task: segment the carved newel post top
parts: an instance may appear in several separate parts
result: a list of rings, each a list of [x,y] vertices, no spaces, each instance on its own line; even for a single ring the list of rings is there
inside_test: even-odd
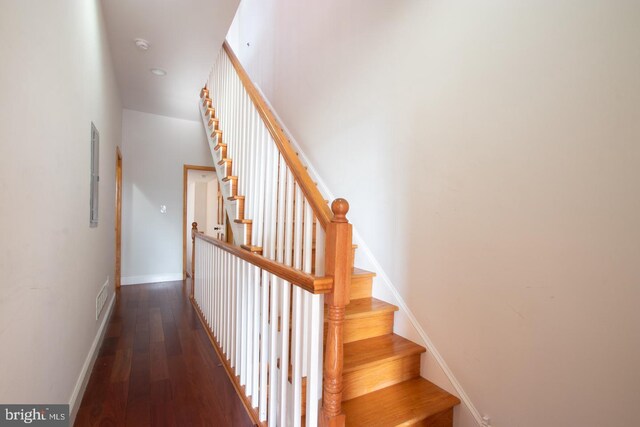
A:
[[[337,198],[332,202],[331,209],[334,215],[333,222],[339,222],[341,223],[348,222],[346,215],[349,209],[349,204],[346,199],[341,198]]]
[[[192,225],[192,230],[198,231],[197,230],[197,222],[193,222]]]

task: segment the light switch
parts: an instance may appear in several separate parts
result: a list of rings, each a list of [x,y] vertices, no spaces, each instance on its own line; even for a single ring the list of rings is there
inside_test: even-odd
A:
[[[166,214],[167,210],[167,209],[166,205],[161,205],[160,208],[160,213],[165,214]]]

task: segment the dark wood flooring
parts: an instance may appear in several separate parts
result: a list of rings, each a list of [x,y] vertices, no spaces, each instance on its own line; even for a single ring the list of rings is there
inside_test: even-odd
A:
[[[206,334],[188,298],[187,289],[180,281],[143,285],[123,286],[119,292],[112,316],[75,421],[75,426],[248,426],[253,425]]]

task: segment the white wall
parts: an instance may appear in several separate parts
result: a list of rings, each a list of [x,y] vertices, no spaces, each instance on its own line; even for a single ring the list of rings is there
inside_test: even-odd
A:
[[[433,1],[415,2],[358,0],[313,2],[244,0],[229,35],[235,50],[334,195],[347,197],[352,206],[349,217],[480,413],[491,415],[493,427],[637,425],[636,405],[640,402],[640,309],[640,168],[640,24],[640,3],[636,1]],[[474,425],[468,412],[457,410],[457,426]]]
[[[0,403],[80,403],[72,399],[82,391],[83,368],[90,369],[90,352],[106,311],[95,321],[95,297],[108,276],[110,280],[108,303],[113,297],[114,248],[115,153],[121,137],[121,108],[109,54],[99,2],[84,0],[45,2],[0,0],[0,94],[0,236]],[[100,132],[100,155],[99,224],[97,228],[89,228],[90,154],[91,120]]]
[[[202,123],[139,112],[123,109],[122,138],[124,147],[123,160],[123,211],[122,268],[123,284],[145,283],[169,280],[181,280],[182,273],[183,164],[211,166],[212,161]],[[161,205],[167,205],[167,214],[160,213]]]

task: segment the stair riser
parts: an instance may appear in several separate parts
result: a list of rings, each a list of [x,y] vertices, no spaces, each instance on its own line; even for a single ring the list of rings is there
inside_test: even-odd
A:
[[[248,223],[246,224],[241,224],[243,225],[244,233],[244,238],[243,240],[245,245],[251,245],[252,237],[252,224]]]
[[[215,156],[216,161],[218,161],[223,158],[226,158],[227,156],[227,149],[226,145],[224,146],[217,145],[214,149],[217,156],[216,158]]]
[[[223,162],[222,164],[218,163],[218,167],[220,167],[224,176],[232,176],[232,162],[228,161],[230,162]]]
[[[229,203],[232,208],[235,212],[235,216],[236,215],[234,219],[244,219],[244,204],[242,199],[236,199],[232,201],[231,201],[226,202]]]
[[[420,354],[415,354],[409,356],[385,362],[374,366],[345,373],[343,377],[344,390],[343,391],[343,400],[347,400],[353,398],[417,377],[420,375]]]
[[[344,324],[344,343],[347,343],[383,335],[393,333],[393,321],[394,319],[393,312],[386,312],[371,316],[352,319],[347,319]],[[324,337],[326,337],[327,327],[325,322],[324,333]]]
[[[239,219],[244,219],[244,199],[237,199],[236,202],[236,218]]]
[[[350,299],[370,298],[372,295],[372,291],[373,277],[365,277],[363,278],[352,278],[350,293]]]
[[[406,426],[419,427],[453,427],[453,408],[450,409],[443,411],[428,418],[417,422],[409,424],[405,424]]]
[[[229,187],[230,193],[230,197],[238,196],[237,195],[237,180],[233,179],[234,180],[229,180],[225,181],[223,180],[224,185],[228,185]]]

